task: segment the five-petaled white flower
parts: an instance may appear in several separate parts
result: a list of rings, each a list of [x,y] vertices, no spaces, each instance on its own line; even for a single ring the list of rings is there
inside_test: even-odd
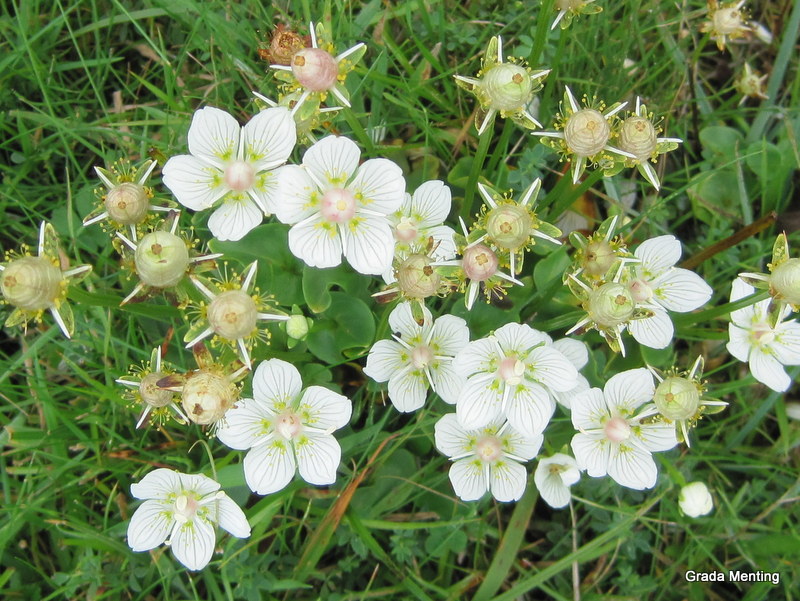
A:
[[[640,343],[646,346],[659,349],[667,347],[673,338],[674,328],[667,311],[684,312],[693,311],[708,302],[712,295],[712,289],[699,275],[686,269],[675,267],[681,255],[681,242],[671,235],[665,235],[643,241],[633,254],[640,262],[630,264],[631,276],[625,283],[636,306],[653,312],[653,316],[632,320],[627,325],[632,336]]]
[[[409,412],[419,410],[424,404],[429,386],[446,402],[452,404],[456,402],[463,382],[452,366],[452,359],[469,341],[469,329],[464,319],[450,315],[443,315],[434,321],[429,310],[423,306],[424,323],[420,326],[413,317],[410,302],[403,302],[396,307],[389,316],[389,324],[396,340],[380,340],[374,344],[369,354],[364,372],[376,382],[388,381],[389,397],[393,405],[401,412]]]
[[[176,559],[190,570],[200,570],[209,563],[215,547],[215,525],[219,525],[235,537],[246,538],[250,536],[250,527],[244,514],[237,504],[221,491],[219,483],[201,474],[186,474],[163,468],[150,471],[140,482],[131,485],[131,493],[135,498],[145,500],[132,517],[127,531],[128,543],[132,550],[137,552],[151,550],[165,542],[171,547]]]
[[[554,508],[563,508],[569,503],[571,496],[570,487],[580,480],[580,471],[574,458],[562,453],[557,453],[552,456],[540,460],[534,473],[534,481],[542,499]]]
[[[527,472],[521,464],[535,457],[541,446],[543,439],[541,435],[526,437],[513,429],[508,423],[492,422],[481,428],[468,430],[461,425],[455,414],[446,414],[435,424],[435,443],[438,450],[449,457],[454,462],[449,471],[449,476],[456,495],[464,501],[476,500],[482,497],[488,489],[497,501],[505,502],[516,501],[522,496],[526,488]]]
[[[316,485],[329,485],[334,483],[341,456],[340,446],[331,433],[345,426],[350,421],[352,406],[350,399],[319,386],[311,386],[301,393],[302,382],[298,370],[291,364],[276,358],[261,363],[256,369],[253,380],[253,399],[242,399],[226,413],[224,422],[217,432],[218,438],[229,447],[239,450],[249,450],[243,461],[245,478],[249,487],[258,494],[264,495],[276,492],[288,485],[297,470],[306,482]]]
[[[240,127],[234,117],[221,109],[206,107],[195,112],[188,134],[188,145],[190,154],[171,157],[163,168],[163,181],[182,205],[197,211],[207,209],[222,199],[221,204],[210,217],[207,225],[216,239],[223,240],[239,240],[262,222],[264,216],[276,211],[276,192],[277,168],[286,162],[296,143],[295,125],[289,110],[284,107],[269,108],[254,116],[244,127]]]
[[[784,321],[791,311],[790,305],[782,305],[779,309],[778,319],[774,321],[774,316],[770,315],[770,307],[771,299],[767,298],[747,307],[731,312],[731,319],[727,349],[738,360],[748,362],[752,375],[759,381],[776,391],[787,391],[791,384],[791,379],[782,366],[800,364],[800,323],[794,320]],[[732,285],[731,302],[739,300],[754,293],[756,289],[736,278]]]
[[[655,391],[652,374],[644,367],[619,373],[608,380],[603,390],[593,388],[578,395],[572,402],[572,423],[579,432],[573,438],[571,444],[579,468],[587,471],[589,476],[600,477],[607,475],[623,486],[639,490],[653,487],[656,483],[657,469],[651,453],[669,450],[677,444],[674,425],[664,421],[642,422],[657,413],[656,405],[648,404],[636,415],[637,409],[652,400]]]
[[[279,221],[293,225],[288,236],[289,247],[293,254],[311,266],[323,268],[340,265],[342,253],[355,270],[364,274],[382,274],[391,266],[394,250],[394,239],[387,215],[398,209],[404,200],[405,182],[400,166],[385,158],[369,159],[359,166],[360,151],[353,141],[345,137],[328,136],[310,147],[304,154],[302,166],[287,166],[281,169],[278,178],[280,199],[275,211]]]
[[[526,436],[539,435],[544,431],[555,409],[553,391],[567,392],[577,385],[577,370],[563,354],[551,345],[549,336],[525,324],[509,323],[498,329],[488,337],[472,342],[457,354],[453,363],[456,370],[466,381],[457,401],[457,415],[463,426],[469,429],[482,427],[505,416],[513,428]]]

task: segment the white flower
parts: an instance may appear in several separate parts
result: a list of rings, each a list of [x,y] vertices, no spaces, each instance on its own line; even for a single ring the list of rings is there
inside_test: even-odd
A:
[[[250,527],[242,510],[220,488],[220,484],[202,474],[185,474],[160,467],[150,472],[139,482],[131,485],[131,493],[135,498],[145,500],[132,517],[127,531],[128,543],[133,551],[148,551],[164,543],[170,546],[177,560],[191,570],[200,570],[209,563],[215,547],[215,525],[219,525],[235,537],[246,538],[250,536]]]
[[[573,437],[571,445],[579,468],[587,471],[589,476],[596,477],[607,475],[623,486],[640,490],[654,487],[658,470],[650,453],[669,450],[677,444],[674,425],[666,422],[642,423],[643,419],[658,413],[654,405],[648,405],[636,416],[636,409],[652,400],[654,392],[653,376],[646,368],[639,368],[622,372],[610,378],[602,391],[595,388],[580,394],[572,402],[572,423],[579,432]]]
[[[319,386],[311,386],[301,393],[302,384],[298,370],[291,364],[276,358],[261,363],[256,369],[253,380],[253,399],[243,399],[226,413],[224,422],[217,432],[218,438],[229,447],[239,450],[249,450],[243,462],[246,483],[257,494],[265,495],[281,490],[290,482],[297,470],[306,482],[316,485],[334,484],[341,455],[340,446],[331,433],[345,426],[350,420],[352,407],[350,399]]]
[[[469,330],[465,321],[461,318],[445,314],[434,321],[429,310],[423,306],[424,323],[420,326],[413,317],[410,302],[402,302],[389,315],[389,324],[392,332],[400,333],[391,340],[381,340],[375,343],[370,351],[364,373],[377,382],[388,381],[389,397],[395,408],[402,412],[416,411],[424,405],[429,385],[446,403],[455,404],[463,382],[452,366],[453,356],[469,342]]]
[[[206,107],[195,112],[188,134],[189,155],[179,155],[169,159],[163,169],[163,181],[182,205],[197,211],[207,209],[222,199],[221,204],[210,217],[207,225],[216,239],[223,240],[238,240],[262,222],[263,216],[276,211],[276,194],[277,167],[285,163],[295,146],[296,134],[294,122],[288,109],[280,107],[266,109],[255,116],[242,128],[228,112],[212,107]]]
[[[450,260],[457,256],[453,229],[443,224],[451,209],[451,193],[449,188],[440,180],[432,180],[424,183],[412,195],[406,194],[403,203],[398,210],[389,216],[395,239],[395,256],[402,261],[415,252],[426,253],[429,238],[433,239],[434,246],[429,255],[434,261]],[[393,270],[389,269],[383,276],[386,283],[392,283],[395,279]]]
[[[563,508],[569,503],[571,496],[570,487],[580,479],[580,471],[574,458],[564,454],[557,453],[550,457],[541,459],[534,473],[534,481],[544,501],[554,508]]]
[[[699,481],[690,483],[681,489],[679,497],[679,505],[682,512],[689,517],[695,518],[710,513],[713,508],[713,499],[705,483]]]
[[[493,422],[480,429],[464,429],[454,414],[446,414],[435,424],[435,443],[438,450],[446,455],[454,462],[449,471],[449,476],[456,495],[464,501],[478,500],[488,489],[497,501],[505,502],[516,501],[523,495],[526,486],[527,476],[526,469],[520,464],[536,457],[543,440],[541,435],[527,438],[516,431],[507,423]]]
[[[589,357],[587,345],[583,342],[570,338],[565,338],[552,342],[552,347],[560,352],[572,363],[576,370],[582,369],[589,362]],[[590,385],[587,379],[578,371],[575,386],[567,391],[560,391],[552,390],[551,392],[557,403],[568,409],[570,408],[572,399],[579,393],[590,389]]]
[[[340,265],[342,253],[355,270],[364,274],[382,274],[391,266],[394,250],[394,239],[387,216],[402,205],[405,192],[405,182],[400,167],[388,159],[379,158],[367,160],[359,167],[360,151],[354,142],[344,137],[328,136],[310,147],[303,156],[303,166],[287,166],[281,169],[278,178],[280,200],[275,210],[277,218],[284,223],[293,224],[288,236],[289,247],[293,254],[311,266],[324,268]]]
[[[659,349],[667,347],[673,338],[674,328],[667,311],[684,312],[693,311],[708,302],[712,295],[712,289],[700,276],[686,269],[675,267],[681,255],[681,243],[673,235],[665,235],[647,240],[640,245],[633,254],[640,262],[631,264],[632,275],[625,283],[637,308],[644,308],[654,312],[653,316],[629,321],[628,328],[631,334],[638,342],[646,346]]]
[[[781,305],[777,321],[770,314],[770,299],[765,299],[747,307],[731,312],[731,319],[727,349],[738,360],[748,362],[752,375],[759,381],[776,391],[787,391],[791,384],[791,380],[783,366],[788,365],[800,365],[800,324],[796,321],[784,321],[791,310],[788,305]],[[755,289],[737,278],[732,285],[731,302],[741,299],[754,293]]]
[[[567,392],[577,385],[577,370],[563,354],[551,345],[549,336],[524,324],[508,323],[486,338],[472,342],[456,355],[453,364],[456,370],[466,381],[457,401],[457,416],[466,429],[480,428],[505,416],[513,428],[526,436],[534,436],[543,433],[555,409],[554,391]]]

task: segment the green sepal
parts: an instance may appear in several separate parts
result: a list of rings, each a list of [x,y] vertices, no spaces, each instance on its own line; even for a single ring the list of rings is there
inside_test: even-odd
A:
[[[482,62],[482,69],[485,71],[498,63],[497,56],[498,58],[498,36],[493,36],[489,41]]]
[[[57,266],[60,262],[60,258],[58,242],[58,237],[53,226],[49,223],[45,223],[40,236],[39,249],[39,256],[44,256],[54,261]]]
[[[62,302],[58,308],[53,310],[57,310],[69,336],[72,336],[75,330],[75,323],[73,311],[68,303]]]
[[[560,238],[563,233],[559,228],[547,222],[542,221],[538,224],[537,229],[542,233],[553,238]]]
[[[787,239],[785,233],[781,232],[777,237],[773,247],[771,264],[769,265],[771,271],[775,269],[779,265],[788,259],[789,259],[789,248]]]
[[[358,64],[365,54],[367,49],[366,45],[362,45],[360,48],[340,61],[338,67],[338,72],[339,76],[344,76],[354,69],[357,64]]]
[[[423,309],[423,301],[411,302],[411,308],[412,316],[418,325],[423,326],[425,321]]]
[[[5,322],[4,326],[9,328],[26,323],[30,319],[31,313],[27,311],[20,309],[15,309],[8,317]]]

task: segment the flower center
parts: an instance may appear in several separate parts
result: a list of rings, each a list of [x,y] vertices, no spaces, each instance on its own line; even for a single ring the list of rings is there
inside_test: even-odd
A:
[[[242,290],[228,290],[215,297],[208,306],[207,317],[212,330],[221,337],[230,340],[235,340],[243,338],[251,334],[256,327],[258,312],[255,302],[249,295]]]
[[[502,445],[499,439],[495,436],[484,436],[479,438],[476,444],[476,454],[480,460],[486,463],[493,463],[502,457]]]
[[[613,417],[604,424],[604,432],[608,440],[615,443],[619,443],[629,438],[631,434],[631,428],[628,422],[621,417]]]
[[[226,167],[224,175],[226,185],[232,190],[240,192],[248,190],[252,188],[255,178],[255,170],[249,163],[242,161],[235,161]]]
[[[104,205],[111,219],[123,225],[132,225],[141,222],[146,215],[149,208],[149,200],[144,188],[140,185],[130,182],[124,182],[109,190],[105,198]]]
[[[418,231],[416,223],[410,217],[402,217],[400,221],[395,228],[395,238],[401,242],[410,242],[416,239],[418,235]]]
[[[515,386],[521,383],[523,375],[525,371],[525,364],[515,357],[507,356],[501,360],[496,373],[501,379],[509,385]]]
[[[178,496],[174,504],[174,519],[180,523],[190,522],[195,515],[199,504],[197,500],[191,496],[185,493]]]
[[[759,345],[768,345],[775,340],[775,332],[767,323],[761,323],[755,325],[751,332],[751,337],[754,344]]]
[[[338,65],[334,57],[324,50],[317,48],[304,48],[294,55],[291,66],[294,76],[302,86],[313,92],[323,92],[333,87],[337,80],[338,74]]]
[[[349,190],[340,188],[335,188],[326,191],[323,195],[321,202],[321,213],[326,220],[333,223],[344,223],[349,221],[355,214],[356,203],[355,198]]]
[[[153,407],[163,407],[169,404],[173,398],[173,392],[169,390],[165,390],[158,387],[157,382],[167,375],[161,372],[151,372],[143,377],[139,385],[139,393],[143,401]]]
[[[277,417],[275,421],[275,427],[278,433],[285,439],[295,439],[301,434],[303,427],[300,416],[292,411],[288,410]]]
[[[653,296],[653,290],[647,282],[641,279],[637,279],[632,281],[628,284],[628,288],[634,301],[638,303],[649,301]]]
[[[411,353],[411,362],[415,369],[423,369],[429,365],[432,361],[434,356],[432,349],[426,345],[422,345],[413,349]]]
[[[479,244],[466,249],[463,253],[462,262],[462,267],[468,279],[479,282],[487,280],[497,272],[499,261],[495,253],[491,249],[481,244]]]
[[[723,8],[716,11],[713,16],[714,30],[719,34],[727,35],[735,33],[742,29],[744,25],[741,14],[737,8]]]
[[[529,101],[533,87],[533,83],[527,71],[521,66],[510,63],[501,63],[494,66],[485,74],[481,84],[481,88],[487,97],[489,105],[496,110],[505,111],[519,110]]]
[[[572,114],[567,120],[564,131],[564,138],[567,145],[576,156],[583,157],[593,156],[603,150],[611,134],[611,128],[603,115],[595,109],[583,109]]]

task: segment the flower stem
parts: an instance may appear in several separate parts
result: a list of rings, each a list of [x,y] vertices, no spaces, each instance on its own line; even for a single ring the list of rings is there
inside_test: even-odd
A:
[[[481,173],[488,151],[489,143],[492,137],[493,128],[490,126],[479,136],[479,144],[470,169],[470,173],[460,214],[466,223],[470,215],[479,177]]]

